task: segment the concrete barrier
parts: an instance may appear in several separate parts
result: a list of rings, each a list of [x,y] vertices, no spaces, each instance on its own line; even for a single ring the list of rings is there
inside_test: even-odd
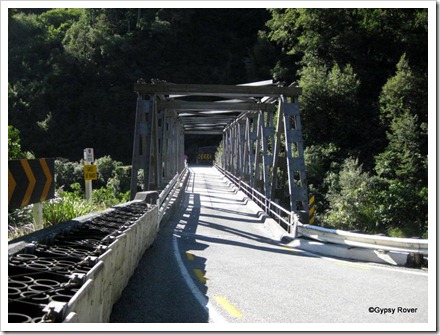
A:
[[[113,305],[120,297],[130,278],[144,253],[153,244],[158,232],[158,209],[157,205],[151,205],[146,212],[120,234],[115,236],[112,244],[99,246],[103,251],[100,256],[89,256],[85,258],[91,265],[91,269],[86,273],[73,274],[71,279],[78,282],[79,289],[71,299],[66,303],[51,301],[44,307],[43,312],[57,314],[57,318],[65,323],[108,322],[110,317]],[[26,253],[26,249],[35,243],[48,244],[58,235],[79,227],[86,222],[105,213],[108,213],[115,209],[109,209],[102,212],[90,214],[22,237],[10,242],[8,250],[9,256],[19,253]],[[115,207],[123,207],[128,204],[141,201],[135,201]]]
[[[108,322],[111,314],[113,304],[119,299],[130,278],[137,266],[142,256],[155,240],[158,231],[157,224],[158,209],[155,205],[151,210],[146,213],[131,226],[122,234],[118,236],[112,244],[107,247],[107,251],[99,257],[98,262],[86,276],[84,285],[71,300],[68,304],[66,312],[67,317],[64,322]]]

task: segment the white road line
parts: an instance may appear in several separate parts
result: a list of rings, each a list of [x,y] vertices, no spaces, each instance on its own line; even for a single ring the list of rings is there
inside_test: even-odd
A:
[[[191,291],[196,299],[200,304],[206,311],[208,313],[210,322],[215,323],[228,323],[213,306],[202,292],[198,288],[192,279],[186,268],[184,264],[178,248],[177,237],[174,233],[173,236],[173,250],[175,258],[179,267],[179,269],[188,287]]]

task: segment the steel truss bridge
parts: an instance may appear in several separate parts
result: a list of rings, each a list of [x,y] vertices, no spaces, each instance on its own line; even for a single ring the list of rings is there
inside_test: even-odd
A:
[[[204,135],[223,134],[222,151],[220,168],[238,178],[242,182],[264,195],[267,200],[278,203],[288,209],[296,220],[301,219],[306,221],[309,209],[300,112],[298,101],[301,90],[296,86],[282,87],[271,80],[234,86],[230,85],[210,85],[176,84],[158,81],[147,83],[140,79],[134,86],[134,90],[138,93],[132,163],[131,197],[134,198],[137,191],[139,171],[143,171],[142,186],[143,190],[154,190],[160,188],[184,168],[184,134],[199,134]]]

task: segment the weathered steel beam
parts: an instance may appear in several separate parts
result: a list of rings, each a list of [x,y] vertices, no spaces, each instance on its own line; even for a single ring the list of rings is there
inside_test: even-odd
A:
[[[192,129],[190,130],[184,130],[184,134],[199,135],[220,135],[223,133],[222,130],[217,130],[213,129],[209,130],[196,130]]]
[[[199,118],[195,119],[191,118],[186,119],[182,120],[182,124],[184,125],[193,124],[208,124],[217,125],[221,124],[221,125],[225,126],[232,120],[230,119],[220,118],[216,119],[206,118],[201,119]]]
[[[272,96],[276,97],[280,95],[291,97],[298,97],[301,93],[301,89],[297,87],[259,86],[244,86],[222,85],[184,84],[159,83],[155,84],[138,83],[134,83],[134,91],[140,94],[149,95],[161,94],[164,95],[176,94],[189,95],[210,96],[233,97],[257,97]]]
[[[167,109],[179,111],[219,111],[224,112],[233,111],[231,112],[238,111],[265,110],[275,110],[275,105],[268,103],[260,103],[238,102],[215,102],[193,101],[171,100],[166,101],[158,101],[158,110]]]
[[[238,111],[227,111],[221,110],[223,111],[217,110],[212,110],[208,111],[195,111],[187,112],[187,111],[179,113],[179,117],[196,116],[201,116],[220,115],[229,115],[233,114],[237,115],[238,113]]]

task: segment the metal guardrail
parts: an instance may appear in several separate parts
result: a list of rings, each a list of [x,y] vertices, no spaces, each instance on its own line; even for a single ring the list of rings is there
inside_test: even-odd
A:
[[[176,172],[176,174],[173,178],[160,193],[157,200],[157,205],[159,209],[158,217],[158,221],[159,223],[162,219],[175,192],[175,191],[179,186],[179,182],[180,182],[187,171],[187,168],[185,167],[180,174]]]
[[[298,229],[298,233],[304,236],[321,241],[358,247],[383,250],[423,254],[428,254],[428,241],[423,239],[395,238],[377,235],[371,235],[355,233],[316,226],[299,224]]]
[[[411,253],[428,255],[428,240],[424,239],[397,238],[375,235],[362,234],[310,225],[299,222],[299,214],[288,211],[269,199],[246,183],[229,172],[217,165],[214,166],[229,179],[233,183],[270,216],[282,226],[286,231],[294,237],[298,234],[315,240],[343,245],[388,251],[406,252]]]
[[[244,193],[261,208],[264,212],[270,216],[289,233],[295,236],[298,224],[300,224],[299,217],[297,213],[288,211],[278,204],[266,198],[263,194],[256,190],[246,183],[229,172],[217,165],[214,166],[222,173]]]

